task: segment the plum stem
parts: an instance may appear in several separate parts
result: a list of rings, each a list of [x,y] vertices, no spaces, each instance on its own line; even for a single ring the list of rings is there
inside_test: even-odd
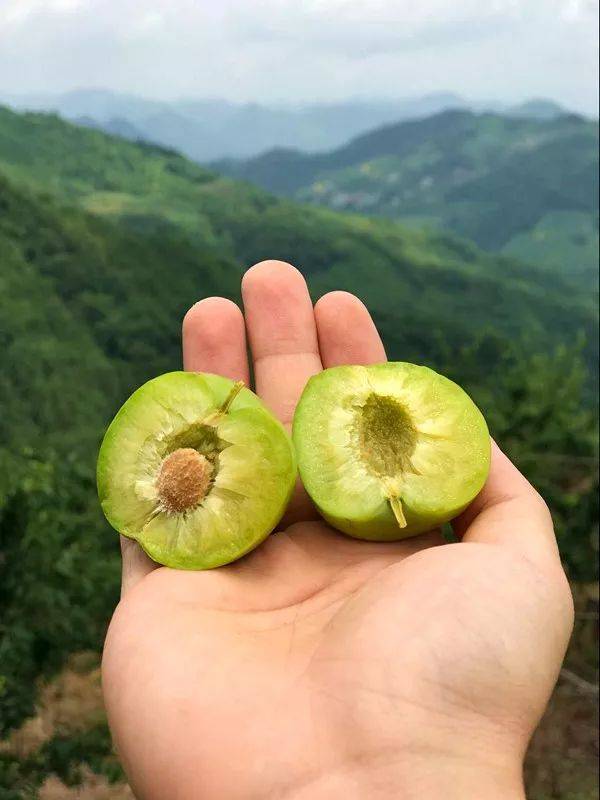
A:
[[[229,393],[222,405],[220,406],[219,411],[222,414],[227,414],[233,402],[241,390],[246,384],[242,381],[237,381],[232,388]]]
[[[242,381],[236,381],[221,406],[219,407],[202,420],[202,424],[216,426],[221,422],[224,416],[228,413],[233,402],[241,390],[246,384]]]
[[[395,496],[390,496],[389,500],[391,507],[397,522],[400,528],[404,528],[407,527],[407,523],[400,498]]]

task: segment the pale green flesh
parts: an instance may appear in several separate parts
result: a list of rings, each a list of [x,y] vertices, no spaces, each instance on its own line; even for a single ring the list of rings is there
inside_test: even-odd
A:
[[[99,455],[97,473],[99,497],[107,519],[116,530],[137,541],[153,559],[167,566],[184,569],[207,569],[231,562],[257,546],[276,526],[284,511],[295,483],[296,469],[292,445],[284,429],[250,390],[243,388],[233,401],[227,414],[217,415],[233,387],[233,382],[216,375],[174,372],[156,378],[138,389],[121,408],[106,433]],[[208,493],[200,504],[186,512],[170,513],[161,508],[157,496],[156,481],[163,459],[177,448],[194,448],[215,464],[215,476]]]
[[[395,540],[426,531],[451,519],[463,510],[480,491],[488,475],[490,460],[490,439],[484,417],[465,392],[451,381],[427,368],[405,363],[388,363],[369,366],[344,366],[328,369],[310,379],[296,409],[293,432],[301,477],[308,492],[322,514],[332,525],[354,537],[377,540]],[[399,518],[392,512],[392,500],[400,506]]]

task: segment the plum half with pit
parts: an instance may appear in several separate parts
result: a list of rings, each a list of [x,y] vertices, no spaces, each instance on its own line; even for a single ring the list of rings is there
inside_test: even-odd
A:
[[[294,486],[297,472],[293,446],[287,433],[255,394],[241,384],[216,375],[174,371],[147,382],[127,400],[109,426],[100,449],[97,468],[97,485],[102,508],[110,524],[120,533],[137,541],[152,559],[166,566],[183,569],[208,569],[232,562],[259,545],[275,528],[285,510]]]
[[[321,514],[332,526],[356,538],[386,541],[401,539],[432,529],[456,517],[480,493],[489,472],[491,447],[490,437],[484,417],[465,391],[450,380],[426,367],[401,362],[365,366],[341,366],[328,369],[312,377],[307,383],[296,410],[293,425],[293,436],[300,474],[305,487]]]

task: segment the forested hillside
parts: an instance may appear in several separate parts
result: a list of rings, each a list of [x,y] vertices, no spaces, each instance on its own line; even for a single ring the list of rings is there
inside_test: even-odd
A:
[[[20,723],[34,708],[33,681],[53,673],[71,652],[100,648],[105,625],[118,594],[118,543],[98,509],[93,478],[97,448],[107,422],[128,393],[148,377],[180,366],[180,324],[183,313],[199,297],[218,293],[238,298],[239,276],[250,263],[270,256],[290,260],[306,273],[314,296],[331,288],[346,288],[362,296],[373,310],[391,356],[433,365],[463,383],[481,405],[497,438],[544,493],[553,507],[565,563],[572,578],[591,581],[595,574],[593,529],[597,523],[596,442],[591,370],[597,355],[597,316],[592,299],[542,270],[488,254],[452,236],[408,230],[389,221],[339,215],[326,209],[306,208],[210,173],[168,150],[126,142],[43,115],[19,115],[0,109],[0,609],[0,735]],[[20,797],[49,770],[68,775],[73,763],[93,757],[76,745],[52,740],[28,760],[0,753],[0,783],[18,787],[6,800]],[[97,733],[106,749],[105,728]]]
[[[244,267],[268,255],[295,262],[310,279],[315,293],[336,286],[362,294],[386,329],[392,357],[431,358],[440,347],[457,347],[489,329],[510,338],[528,336],[545,348],[574,340],[580,330],[587,336],[590,364],[595,360],[595,304],[588,292],[572,289],[557,275],[550,276],[514,260],[487,255],[470,244],[442,233],[426,233],[401,227],[390,222],[344,216],[322,209],[304,208],[204,170],[175,153],[148,145],[137,145],[69,125],[56,117],[32,114],[22,115],[0,110],[0,170],[36,191],[49,191],[61,200],[118,223],[140,235],[176,236],[223,265],[220,274],[211,266],[195,273],[197,293],[205,294],[226,278],[233,286]],[[187,269],[169,267],[176,281],[193,277]]]
[[[418,120],[386,126],[354,139],[348,145],[328,153],[309,155],[290,150],[275,150],[244,162],[227,161],[214,164],[219,171],[251,181],[265,188],[304,201],[337,209],[391,217],[413,225],[445,229],[473,240],[487,250],[502,251],[561,272],[589,286],[597,283],[598,243],[598,123],[573,115],[558,115],[538,119],[474,113],[455,110]]]

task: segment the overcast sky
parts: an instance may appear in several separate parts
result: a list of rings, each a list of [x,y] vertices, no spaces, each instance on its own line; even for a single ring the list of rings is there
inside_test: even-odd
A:
[[[403,97],[449,89],[474,99],[518,100],[534,96],[548,96],[581,111],[597,113],[598,73],[598,0],[0,0],[0,89],[3,93],[54,92],[80,87],[104,87],[155,98],[190,96],[273,102],[327,101],[357,96]]]

